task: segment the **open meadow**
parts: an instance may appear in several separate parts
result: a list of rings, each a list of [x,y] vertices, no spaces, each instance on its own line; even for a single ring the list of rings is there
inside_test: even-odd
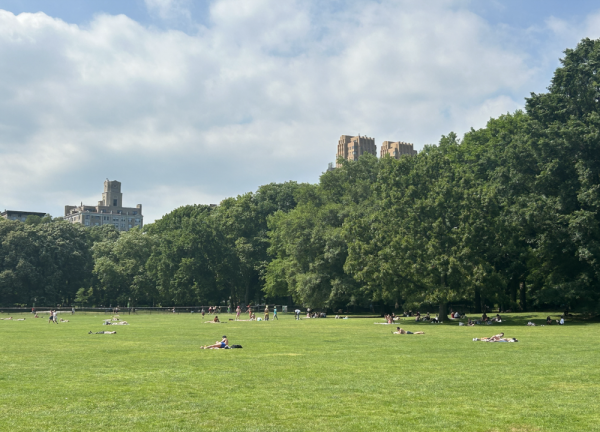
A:
[[[0,321],[0,431],[105,431],[284,430],[527,431],[600,431],[600,324],[574,321],[564,326],[529,327],[524,324],[532,318],[540,324],[547,314],[512,314],[500,325],[468,327],[449,322],[439,325],[402,321],[401,326],[411,331],[424,330],[426,335],[392,335],[392,325],[373,325],[383,319],[294,319],[293,315],[280,316],[280,321],[204,324],[200,314],[155,314],[121,315],[131,326],[101,326],[108,315],[78,313],[64,316],[70,323],[48,324],[47,314],[33,320],[30,314],[12,315],[27,321]],[[243,350],[202,350],[198,347],[218,340],[226,334],[231,344],[242,344]],[[520,340],[516,343],[493,343],[473,342],[473,337],[490,336],[501,331]],[[117,330],[117,335],[88,335],[88,331]],[[221,314],[223,321],[234,316]]]

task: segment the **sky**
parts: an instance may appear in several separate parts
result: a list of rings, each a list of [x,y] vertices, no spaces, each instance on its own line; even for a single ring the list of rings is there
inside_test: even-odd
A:
[[[94,204],[101,199],[104,179],[121,181],[124,206],[143,205],[146,224],[183,205],[219,203],[224,198],[254,191],[263,183],[291,181],[316,183],[335,156],[339,135],[364,135],[375,138],[378,149],[383,140],[411,142],[418,151],[452,131],[461,135],[473,128],[483,128],[489,119],[522,108],[530,92],[545,92],[565,48],[574,48],[583,37],[600,38],[600,4],[591,1],[437,0],[427,1],[281,0],[94,0],[0,0],[0,209],[36,211],[62,217],[65,205]]]

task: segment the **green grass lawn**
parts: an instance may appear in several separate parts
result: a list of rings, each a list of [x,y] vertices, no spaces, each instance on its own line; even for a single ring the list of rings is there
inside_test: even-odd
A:
[[[525,327],[526,321],[535,318],[539,323],[547,314],[510,314],[506,323],[491,326],[459,327],[457,323],[438,325],[402,321],[402,328],[426,331],[425,335],[391,335],[392,326],[372,324],[382,319],[318,319],[295,321],[292,315],[268,322],[230,322],[221,325],[203,324],[200,315],[146,314],[124,316],[131,326],[102,327],[106,314],[75,314],[67,324],[47,324],[47,315],[35,320],[27,313],[25,321],[0,321],[0,431],[121,431],[267,430],[540,431],[600,431],[600,323],[572,322],[565,326]],[[243,350],[202,350],[198,347],[219,340],[225,334]],[[492,343],[472,342],[473,337],[490,336],[501,331],[520,340],[516,343]],[[87,331],[117,330],[117,335],[89,335]]]

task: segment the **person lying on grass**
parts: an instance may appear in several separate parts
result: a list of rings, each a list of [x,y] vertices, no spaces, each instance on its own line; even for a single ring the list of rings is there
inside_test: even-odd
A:
[[[61,323],[68,322],[70,321],[68,320],[66,320],[62,318],[60,320]]]
[[[496,342],[517,342],[516,338],[504,338],[504,333],[500,333],[491,337],[475,338],[474,337],[473,341]]]
[[[214,345],[206,346],[202,346],[201,349],[224,349],[228,348],[228,340],[226,335],[223,335],[221,342],[217,341]]]
[[[502,338],[491,340],[493,339],[487,338],[474,338],[473,341],[493,342],[517,342],[519,341],[515,338]]]
[[[21,318],[23,319],[17,319],[17,321],[25,321],[25,318]]]
[[[102,331],[93,333],[91,330],[88,334],[115,334],[118,332],[114,331]]]
[[[397,327],[397,331],[392,333],[395,334],[426,334],[422,331],[413,332],[407,331],[399,327]]]
[[[9,318],[0,318],[0,320],[10,320],[14,319],[11,317],[7,317]]]

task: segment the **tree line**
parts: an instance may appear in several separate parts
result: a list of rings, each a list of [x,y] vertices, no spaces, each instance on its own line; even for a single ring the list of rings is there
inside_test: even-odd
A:
[[[312,308],[380,307],[384,309],[416,309],[424,305],[435,305],[443,317],[451,304],[469,304],[477,311],[494,305],[503,310],[564,307],[598,313],[600,300],[600,40],[583,39],[574,50],[567,50],[545,94],[531,94],[522,110],[490,120],[484,128],[467,132],[460,140],[454,132],[442,137],[437,145],[427,145],[416,157],[386,158],[363,155],[355,162],[343,161],[340,168],[324,173],[317,184],[284,183],[264,185],[255,192],[224,200],[218,207],[195,205],[181,207],[145,227],[120,234],[111,227],[86,228],[58,220],[36,220],[26,224],[9,221],[0,222],[0,304],[30,304],[35,300],[55,303],[164,305],[237,304],[283,299]]]

